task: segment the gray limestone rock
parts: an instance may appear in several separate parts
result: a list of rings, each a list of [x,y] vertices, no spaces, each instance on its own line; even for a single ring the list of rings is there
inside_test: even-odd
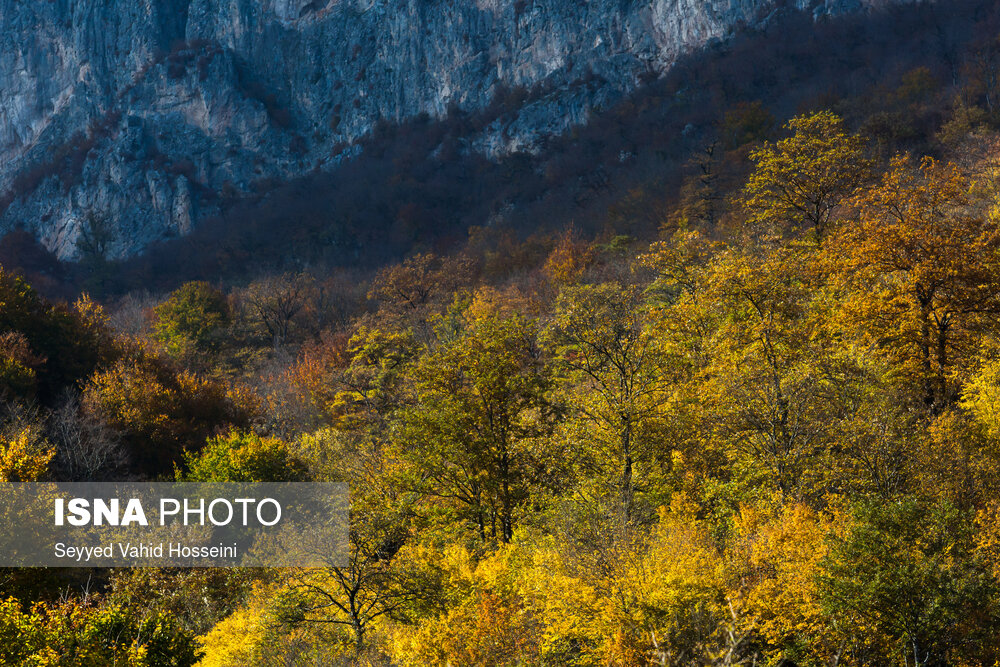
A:
[[[112,257],[136,254],[152,241],[188,233],[199,219],[217,212],[200,194],[234,187],[244,192],[261,179],[290,177],[333,167],[340,158],[334,147],[352,144],[382,120],[397,122],[423,114],[440,119],[454,106],[472,112],[486,108],[499,92],[542,86],[543,94],[530,98],[508,118],[469,140],[470,147],[491,156],[535,150],[540,140],[586,122],[591,113],[633,90],[643,78],[664,73],[684,52],[766,18],[776,0],[129,0],[0,1],[0,234],[19,226],[30,230],[61,258],[78,259],[81,223],[94,213],[113,227]],[[818,16],[863,8],[861,0],[797,1]]]

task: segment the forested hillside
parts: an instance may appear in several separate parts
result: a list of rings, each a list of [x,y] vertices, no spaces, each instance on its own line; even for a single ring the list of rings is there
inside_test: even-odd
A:
[[[468,665],[755,665],[975,666],[1000,662],[1000,21],[993,3],[969,1],[942,15],[941,3],[816,24],[793,13],[783,41],[751,33],[694,58],[544,151],[491,160],[465,152],[456,138],[488,115],[380,126],[345,170],[261,189],[188,237],[123,264],[109,259],[96,233],[78,265],[60,264],[24,232],[0,239],[0,480],[336,481],[351,484],[350,566],[307,569],[0,569],[0,664],[29,666]]]
[[[1000,658],[1000,506],[997,502],[1000,459],[1000,232],[998,144],[985,110],[963,106],[940,130],[941,159],[882,154],[869,135],[853,133],[829,110],[793,117],[776,140],[748,149],[749,176],[729,191],[718,190],[709,170],[688,185],[682,205],[664,218],[660,239],[650,244],[622,236],[590,240],[573,231],[524,243],[474,233],[464,251],[444,256],[422,253],[382,270],[367,284],[344,275],[279,274],[224,292],[206,282],[190,282],[162,299],[132,297],[108,311],[86,298],[71,306],[51,305],[9,272],[2,275],[3,477],[9,480],[133,477],[202,480],[335,480],[352,484],[351,566],[309,570],[225,570],[7,571],[0,619],[5,664],[148,665],[314,664],[858,664],[981,665]]]
[[[745,151],[759,141],[778,138],[783,121],[798,113],[831,108],[854,130],[863,129],[883,158],[898,151],[940,155],[939,129],[969,108],[993,114],[998,94],[995,72],[1000,10],[992,0],[954,0],[947,3],[887,3],[881,9],[820,18],[788,6],[684,56],[669,71],[642,76],[644,84],[591,110],[583,124],[509,152],[485,154],[474,138],[493,132],[517,137],[522,109],[547,104],[560,93],[542,86],[503,86],[481,110],[454,107],[444,116],[416,115],[397,122],[384,115],[350,145],[353,157],[334,168],[283,172],[236,187],[192,185],[191,200],[204,215],[187,235],[149,246],[143,254],[118,262],[122,221],[101,209],[77,214],[85,229],[76,243],[80,261],[61,263],[31,235],[38,226],[53,227],[57,218],[22,211],[18,230],[0,240],[0,265],[22,268],[38,290],[72,300],[82,288],[97,299],[136,290],[169,291],[190,280],[244,284],[265,273],[308,270],[325,274],[343,266],[368,271],[421,251],[447,254],[461,249],[472,226],[521,240],[533,234],[550,235],[571,224],[585,236],[627,234],[646,241],[655,237],[659,224],[679,203],[686,181],[698,178],[707,158],[722,191],[733,190],[746,173]],[[48,206],[82,187],[71,176],[77,160],[89,156],[105,165],[103,144],[78,154],[50,156],[66,175],[45,182],[61,192]],[[180,158],[149,157],[170,181],[194,178],[195,165]],[[578,82],[592,93],[609,85],[598,72]],[[555,125],[566,122],[566,109],[552,109]],[[126,160],[114,168],[129,174],[136,166]],[[127,214],[138,215],[145,209],[138,205]],[[84,203],[99,195],[87,191]]]

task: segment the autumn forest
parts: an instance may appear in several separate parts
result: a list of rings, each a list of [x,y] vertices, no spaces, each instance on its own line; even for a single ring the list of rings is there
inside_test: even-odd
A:
[[[46,292],[44,272],[0,271],[0,476],[4,480],[334,481],[350,483],[350,565],[306,569],[0,569],[0,663],[8,665],[235,667],[254,665],[870,665],[992,665],[1000,663],[1000,146],[995,41],[947,84],[926,66],[911,69],[878,93],[895,111],[864,114],[843,100],[807,105],[781,122],[759,101],[734,102],[719,118],[714,137],[689,154],[668,197],[635,187],[619,197],[605,224],[522,233],[479,224],[451,248],[422,248],[370,270],[328,266],[257,272],[251,279],[191,280],[164,292],[106,289],[115,267],[91,257],[81,295]]]

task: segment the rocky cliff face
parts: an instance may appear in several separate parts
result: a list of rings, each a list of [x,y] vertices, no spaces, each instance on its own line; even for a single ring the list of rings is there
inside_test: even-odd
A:
[[[72,259],[88,248],[116,258],[134,254],[153,241],[187,233],[198,220],[217,211],[221,201],[268,179],[293,177],[317,169],[331,169],[358,149],[351,144],[381,121],[397,122],[424,113],[441,118],[456,108],[474,112],[487,108],[499,96],[514,101],[515,109],[467,140],[467,149],[491,154],[534,149],[542,138],[588,120],[588,115],[669,68],[681,53],[766,19],[779,3],[774,0],[128,0],[44,0],[0,0],[0,234],[22,225],[62,258]],[[820,15],[860,9],[860,0],[797,1],[797,6]]]

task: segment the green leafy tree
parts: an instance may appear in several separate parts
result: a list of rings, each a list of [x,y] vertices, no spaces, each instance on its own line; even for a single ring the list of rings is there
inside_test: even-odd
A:
[[[822,602],[827,612],[846,626],[853,626],[869,642],[887,639],[885,659],[919,665],[951,665],[963,660],[978,664],[992,664],[998,657],[987,639],[998,630],[997,583],[974,555],[975,523],[970,515],[957,510],[946,502],[930,502],[908,497],[890,503],[865,501],[856,505],[853,524],[844,536],[831,535],[828,555],[822,561],[818,580]]]
[[[535,341],[535,323],[517,315],[508,316],[490,311],[481,313],[469,312],[468,328],[420,360],[413,372],[414,406],[406,410],[401,426],[406,455],[419,472],[419,487],[429,494],[464,505],[483,538],[487,534],[506,542],[512,538],[518,505],[529,496],[536,440],[549,428],[551,411],[544,398],[548,385],[546,369]]]
[[[9,598],[0,603],[0,659],[6,665],[25,667],[37,665],[56,665],[68,667],[102,667],[119,664],[141,667],[192,667],[200,656],[193,636],[179,628],[175,618],[165,614],[139,616],[126,607],[113,604],[95,604],[93,600],[70,600],[57,604],[36,603],[25,609],[17,599]]]
[[[172,293],[168,299],[155,308],[156,321],[155,326],[158,339],[165,344],[168,352],[175,356],[183,356],[191,352],[205,352],[217,347],[221,339],[221,333],[228,324],[230,319],[229,307],[224,295],[217,289],[205,282],[196,281],[185,284]]]
[[[187,471],[183,476],[184,481],[211,482],[283,482],[304,481],[307,476],[305,463],[293,454],[286,443],[276,438],[264,437],[251,433],[234,432],[227,435],[211,438],[199,452],[185,452],[184,460]]]

